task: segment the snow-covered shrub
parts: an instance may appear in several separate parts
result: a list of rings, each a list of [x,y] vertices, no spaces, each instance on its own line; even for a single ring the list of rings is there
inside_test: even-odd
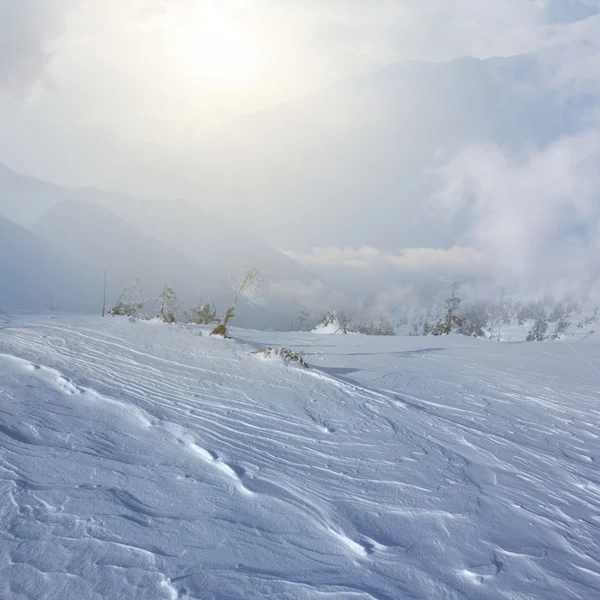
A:
[[[472,303],[464,307],[461,312],[458,328],[458,334],[474,337],[486,337],[485,329],[490,327],[491,318],[483,303]]]
[[[546,335],[548,328],[548,323],[546,318],[544,314],[538,316],[533,327],[527,334],[526,341],[543,341],[546,339]]]
[[[173,323],[176,321],[175,316],[177,296],[172,286],[168,284],[165,284],[157,299],[160,307],[157,318],[167,323]]]
[[[348,334],[347,324],[347,320],[340,319],[336,310],[332,310],[322,315],[319,323],[313,330],[314,333],[327,334]]]
[[[212,330],[210,335],[216,336],[229,337],[228,332],[228,322],[235,317],[233,307],[229,307],[226,312],[221,323],[220,323]]]
[[[565,333],[570,325],[569,321],[567,321],[565,317],[561,317],[557,323],[551,336],[551,339],[554,340],[562,338]]]
[[[303,358],[303,357],[287,348],[273,348],[269,347],[269,348],[254,351],[252,354],[267,359],[275,359],[295,363],[307,369],[310,367]]]
[[[113,316],[143,317],[142,311],[144,304],[139,285],[139,279],[136,278],[132,283],[125,287],[114,307],[108,312]]]

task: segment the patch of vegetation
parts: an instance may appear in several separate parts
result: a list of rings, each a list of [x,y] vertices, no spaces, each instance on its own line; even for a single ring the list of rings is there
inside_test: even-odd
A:
[[[251,267],[240,276],[231,282],[235,295],[232,305],[228,308],[220,324],[215,327],[211,334],[225,337],[229,337],[228,332],[228,324],[235,316],[235,309],[239,300],[243,299],[250,304],[256,306],[261,306],[263,301],[259,294],[264,285],[264,281],[259,277],[259,270],[255,267]]]
[[[177,296],[172,286],[168,284],[165,284],[157,299],[160,307],[157,317],[159,319],[166,323],[175,323],[176,321],[175,315]]]
[[[123,316],[143,318],[142,310],[144,305],[144,300],[142,300],[139,285],[139,280],[137,279],[125,287],[114,307],[107,313],[113,316]]]
[[[228,322],[235,317],[233,305],[232,307],[228,308],[223,318],[222,322],[217,325],[211,332],[210,335],[217,336],[221,336],[225,338],[230,338],[228,331]]]
[[[287,348],[273,348],[269,347],[269,348],[254,351],[252,354],[257,355],[262,355],[265,357],[280,358],[289,362],[295,363],[307,369],[310,368],[304,359],[298,354]]]

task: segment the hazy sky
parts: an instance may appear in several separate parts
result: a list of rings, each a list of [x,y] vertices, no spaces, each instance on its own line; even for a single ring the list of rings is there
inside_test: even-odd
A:
[[[227,187],[230,172],[203,188],[197,181],[194,164],[210,163],[212,142],[217,146],[240,117],[402,60],[419,59],[442,61],[461,56],[485,57],[537,53],[552,57],[542,83],[569,97],[580,87],[588,95],[598,94],[598,49],[551,54],[553,46],[600,40],[600,0],[275,0],[0,0],[0,161],[27,174],[70,186],[95,185],[166,197],[219,194],[220,180]],[[597,201],[599,147],[594,106],[590,107],[588,128],[542,147],[531,146],[525,138],[517,155],[495,146],[473,146],[448,158],[446,166],[434,175],[440,181],[430,210],[439,213],[441,223],[470,207],[469,230],[437,247],[421,248],[399,242],[393,249],[358,243],[346,248],[335,240],[309,252],[295,244],[292,230],[286,250],[313,267],[337,267],[348,270],[381,268],[404,271],[440,271],[451,265],[457,274],[478,274],[493,265],[498,272],[515,271],[514,262],[523,261],[523,278],[553,266],[572,276],[574,260],[588,280],[600,251]],[[194,153],[200,144],[207,153],[196,158]],[[537,257],[542,253],[552,258],[540,265]]]
[[[419,58],[441,60],[464,55],[484,57],[529,52],[571,34],[565,24],[598,13],[599,0],[506,0],[499,2],[471,0],[0,0],[0,80],[3,136],[0,145],[0,159],[15,167],[62,183],[79,185],[110,183],[112,163],[101,154],[159,145],[166,153],[183,150],[194,139],[214,135],[233,115],[248,113],[396,61]],[[133,173],[129,189],[139,188]],[[172,173],[173,181],[182,174]]]

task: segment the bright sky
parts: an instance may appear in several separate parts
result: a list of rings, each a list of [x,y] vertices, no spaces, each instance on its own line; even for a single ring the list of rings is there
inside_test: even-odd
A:
[[[499,2],[467,0],[102,0],[0,0],[0,149],[0,160],[23,171],[70,185],[103,184],[112,182],[99,157],[89,155],[89,146],[122,146],[130,151],[138,145],[159,146],[167,152],[180,151],[200,140],[220,135],[236,115],[247,114],[328,87],[334,83],[406,59],[446,60],[458,56],[505,56],[536,50],[545,45],[583,34],[575,29],[598,10],[600,0],[506,0]],[[48,144],[74,151],[71,160],[58,161]],[[129,189],[138,189],[134,177]]]

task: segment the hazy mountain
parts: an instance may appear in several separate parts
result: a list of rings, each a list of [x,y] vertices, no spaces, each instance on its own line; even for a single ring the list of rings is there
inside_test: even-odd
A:
[[[138,229],[103,206],[81,201],[68,201],[56,205],[44,214],[34,226],[33,231],[53,243],[71,256],[76,256],[85,263],[92,265],[98,281],[102,283],[105,267],[108,272],[108,306],[113,305],[126,285],[138,278],[143,297],[147,299],[145,306],[146,314],[151,315],[157,306],[156,299],[164,283],[168,282],[172,284],[178,296],[178,304],[181,309],[191,308],[200,300],[214,302],[220,315],[230,304],[234,296],[228,276],[221,277],[192,260],[186,255]],[[258,328],[275,328],[289,326],[290,314],[281,314],[277,306],[256,309],[241,302],[237,309],[236,325]],[[202,260],[203,265],[209,263],[206,256]]]
[[[0,308],[28,310],[48,309],[52,307],[62,311],[100,311],[102,300],[102,283],[99,272],[75,259],[48,241],[5,218],[0,217]]]
[[[67,201],[56,205],[45,213],[33,227],[33,231],[84,262],[95,266],[98,273],[103,273],[106,267],[109,275],[109,298],[114,302],[126,285],[138,277],[144,294],[152,298],[156,297],[165,282],[172,282],[182,300],[192,306],[200,294],[212,298],[224,292],[226,283],[217,279],[185,255],[142,232],[104,207],[80,201]]]
[[[581,85],[572,95],[549,83],[554,52],[590,53],[591,49],[584,46],[550,50],[544,56],[522,56],[484,60],[465,58],[445,63],[403,62],[312,95],[265,111],[239,122],[232,146],[238,187],[227,201],[235,208],[238,196],[246,200],[238,211],[254,231],[280,248],[338,245],[369,245],[393,249],[402,247],[452,244],[461,223],[443,227],[427,201],[437,184],[431,168],[446,162],[460,149],[471,144],[496,143],[510,153],[526,146],[541,147],[584,126],[589,107],[598,98],[589,95]],[[291,235],[285,223],[296,225]]]
[[[270,281],[295,280],[307,283],[317,279],[316,275],[262,240],[243,226],[205,211],[189,202],[179,200],[175,201],[141,199],[130,195],[87,188],[75,190],[50,184],[18,174],[0,164],[0,214],[29,228],[40,219],[48,210],[65,201],[83,201],[104,206],[140,230],[185,255],[204,269],[205,274],[211,274],[211,279],[227,280],[230,272],[251,264],[258,266],[264,278]],[[56,222],[50,239],[60,238],[61,224]],[[88,206],[84,218],[92,217]],[[69,239],[56,241],[69,245]],[[71,217],[69,223],[75,225]],[[90,257],[97,261],[100,257]]]
[[[256,265],[260,270],[262,277],[268,281],[275,282],[288,279],[308,283],[318,278],[315,274],[262,240],[243,226],[205,211],[187,201],[180,200],[168,201],[144,200],[129,195],[109,193],[90,188],[78,192],[79,197],[105,206],[139,229],[184,253],[213,275],[227,279],[229,274],[247,265]]]
[[[0,163],[0,214],[24,227],[30,228],[44,212],[56,204],[63,201],[73,199],[75,191],[17,173]]]

